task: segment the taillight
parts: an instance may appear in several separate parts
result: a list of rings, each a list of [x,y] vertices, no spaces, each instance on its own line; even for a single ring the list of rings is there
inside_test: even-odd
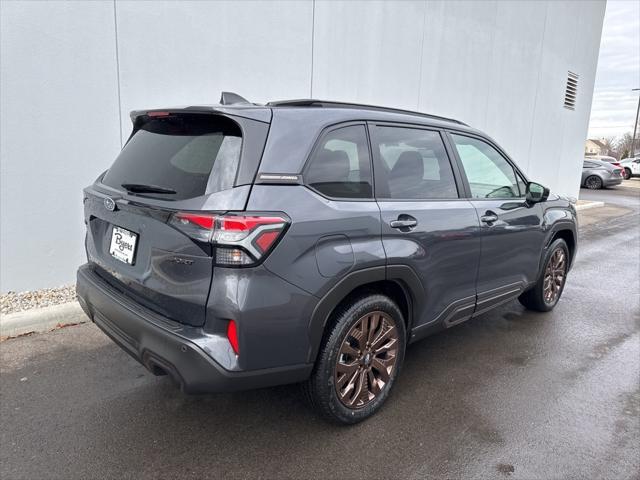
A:
[[[216,216],[208,214],[200,214],[181,212],[179,212],[172,215],[169,221],[170,224],[182,231],[190,237],[203,242],[210,242],[215,223]]]
[[[255,264],[263,259],[275,245],[284,232],[289,222],[286,217],[279,215],[226,214],[222,215],[184,212],[179,212],[172,215],[169,223],[194,239],[205,242],[211,242],[215,248],[216,264],[228,266],[243,266]]]

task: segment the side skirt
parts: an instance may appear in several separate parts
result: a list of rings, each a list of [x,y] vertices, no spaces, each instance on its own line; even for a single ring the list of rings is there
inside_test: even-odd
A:
[[[504,286],[480,293],[475,296],[468,297],[455,301],[448,306],[432,321],[418,326],[412,329],[411,334],[410,342],[416,341],[439,331],[456,325],[487,312],[516,298],[525,290],[526,286],[523,282],[516,282]]]

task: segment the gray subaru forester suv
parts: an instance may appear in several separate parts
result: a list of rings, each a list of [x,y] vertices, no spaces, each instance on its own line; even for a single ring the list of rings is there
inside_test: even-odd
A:
[[[386,400],[399,373],[407,344],[443,328],[448,328],[516,298],[530,310],[549,311],[558,303],[577,248],[576,212],[571,202],[528,180],[506,153],[486,135],[456,120],[388,108],[312,100],[281,101],[256,106],[233,94],[223,94],[220,105],[132,111],[133,133],[110,169],[84,190],[87,263],[78,270],[77,294],[84,311],[110,338],[154,374],[171,376],[185,392],[218,392],[302,382],[312,404],[326,419],[351,424],[373,415]]]

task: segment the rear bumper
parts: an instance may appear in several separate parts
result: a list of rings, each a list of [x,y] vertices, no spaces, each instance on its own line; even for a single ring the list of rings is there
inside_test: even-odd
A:
[[[618,177],[611,177],[607,179],[604,179],[604,186],[609,187],[609,186],[613,186],[621,184],[623,180],[622,176]]]
[[[188,393],[219,392],[258,388],[302,381],[310,375],[313,365],[306,364],[247,371],[228,371],[213,358],[222,355],[234,355],[225,338],[207,333],[200,329],[171,321],[143,308],[112,287],[96,274],[87,264],[79,268],[77,275],[77,294],[80,305],[92,321],[117,344],[154,374],[168,374]]]

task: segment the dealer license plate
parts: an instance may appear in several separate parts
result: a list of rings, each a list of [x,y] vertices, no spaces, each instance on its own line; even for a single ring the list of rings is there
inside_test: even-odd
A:
[[[138,235],[135,233],[120,227],[114,226],[113,228],[110,249],[110,254],[115,258],[127,264],[134,265],[136,247]]]

